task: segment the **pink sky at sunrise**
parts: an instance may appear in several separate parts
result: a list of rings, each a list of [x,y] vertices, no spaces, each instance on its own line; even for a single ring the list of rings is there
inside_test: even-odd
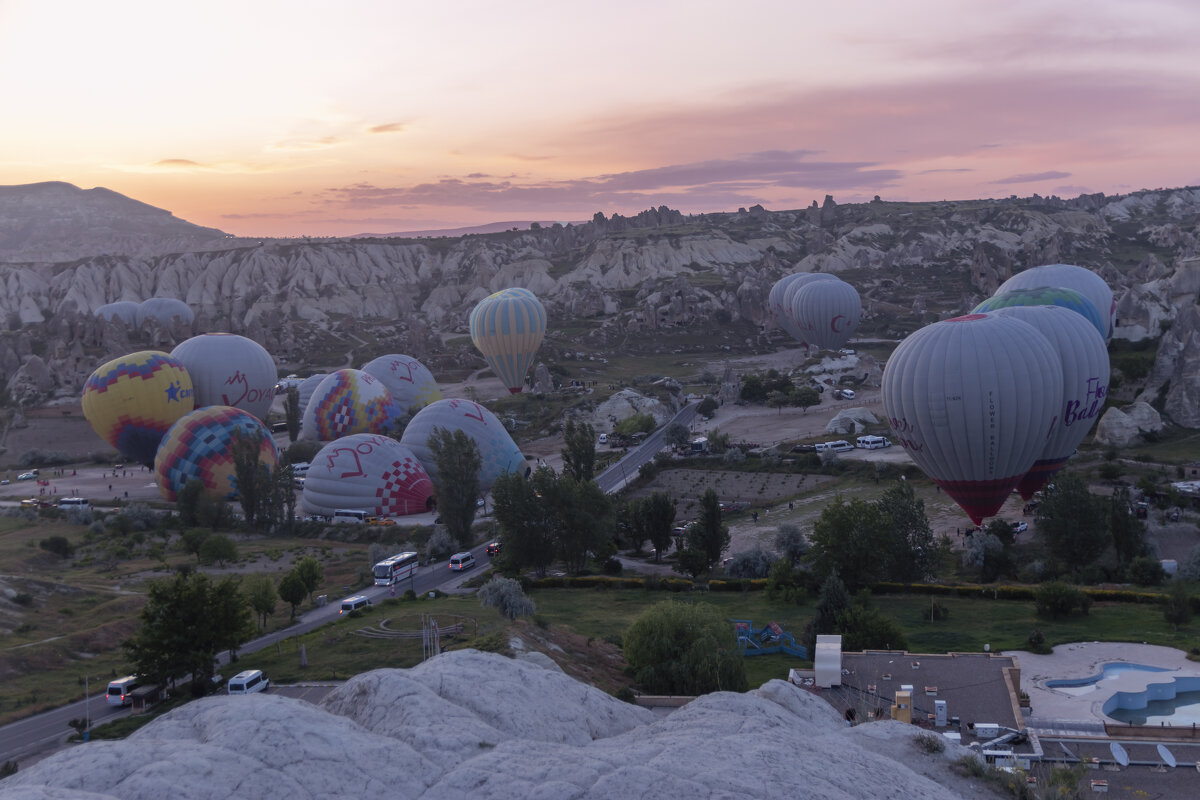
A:
[[[663,204],[688,212],[728,211],[758,203],[772,209],[804,207],[830,193],[839,201],[960,199],[1038,194],[1068,195],[1200,184],[1200,5],[1190,0],[983,2],[850,0],[837,5],[793,2],[468,2],[212,0],[197,2],[0,0],[0,185],[62,180],[85,188],[104,186],[198,223],[245,236],[339,235],[457,227],[507,220],[583,220],[597,212],[630,214]]]

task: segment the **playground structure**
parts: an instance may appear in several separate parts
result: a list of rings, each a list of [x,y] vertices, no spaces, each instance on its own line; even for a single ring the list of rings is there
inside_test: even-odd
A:
[[[793,635],[787,632],[777,622],[771,621],[761,628],[755,629],[752,620],[731,620],[734,625],[740,654],[746,656],[784,653],[808,660],[807,648],[796,644]]]

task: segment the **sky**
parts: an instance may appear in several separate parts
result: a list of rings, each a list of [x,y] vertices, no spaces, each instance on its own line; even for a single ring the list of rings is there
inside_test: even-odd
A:
[[[761,1],[460,2],[256,0],[58,0],[0,0],[0,185],[57,181],[118,191],[192,222],[244,236],[332,236],[453,228],[500,221],[576,221],[664,205],[689,213],[729,211],[759,203],[772,210],[808,207],[813,201],[932,200],[1127,191],[1200,184],[1200,3],[1193,0],[1010,0],[1006,2],[923,0]]]

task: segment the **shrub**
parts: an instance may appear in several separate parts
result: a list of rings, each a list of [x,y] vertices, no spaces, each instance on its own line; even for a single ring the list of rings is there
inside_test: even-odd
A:
[[[934,601],[931,605],[922,612],[923,619],[927,621],[940,621],[948,619],[949,615],[949,609],[941,604]]]
[[[31,594],[22,592],[17,594],[12,597],[13,602],[24,607],[28,607],[32,605],[34,599]]]
[[[695,604],[666,601],[646,609],[632,624],[623,638],[625,656],[639,683],[649,692],[677,695],[697,695],[719,690],[742,692],[748,685],[743,660],[736,652],[736,639],[732,629],[715,608],[706,604]]]
[[[533,600],[524,594],[518,581],[500,576],[494,576],[489,582],[479,589],[478,595],[481,606],[497,608],[507,619],[513,620],[518,617],[532,615],[536,610],[536,605]]]
[[[912,739],[913,744],[921,751],[927,754],[937,754],[945,751],[945,738],[939,735],[930,733],[921,733]]]
[[[620,575],[623,569],[623,567],[619,559],[610,556],[604,563],[603,570],[606,575]]]
[[[1132,560],[1129,565],[1129,575],[1133,583],[1143,586],[1158,586],[1162,584],[1166,576],[1161,564],[1157,559],[1149,556],[1141,556]]]
[[[1052,582],[1040,586],[1035,593],[1036,611],[1038,615],[1055,619],[1061,616],[1069,615],[1074,608],[1081,605],[1084,597],[1083,592],[1072,586],[1059,582]]]
[[[1031,652],[1044,655],[1052,652],[1052,648],[1047,643],[1044,634],[1038,629],[1034,629],[1027,638],[1026,645]]]
[[[39,547],[64,559],[70,558],[73,553],[73,548],[68,540],[62,536],[53,536],[39,541]]]
[[[447,556],[454,550],[455,544],[445,526],[438,526],[430,536],[426,546],[426,554],[428,558],[439,558]]]
[[[726,568],[726,572],[730,577],[739,578],[757,579],[766,578],[771,570],[771,558],[760,546],[755,546],[753,549],[737,553],[732,558]]]

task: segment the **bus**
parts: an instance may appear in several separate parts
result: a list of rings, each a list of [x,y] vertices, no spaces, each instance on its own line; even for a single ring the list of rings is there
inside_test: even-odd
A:
[[[373,572],[375,586],[390,586],[415,573],[419,564],[418,554],[414,552],[403,552],[392,556],[374,565]]]

